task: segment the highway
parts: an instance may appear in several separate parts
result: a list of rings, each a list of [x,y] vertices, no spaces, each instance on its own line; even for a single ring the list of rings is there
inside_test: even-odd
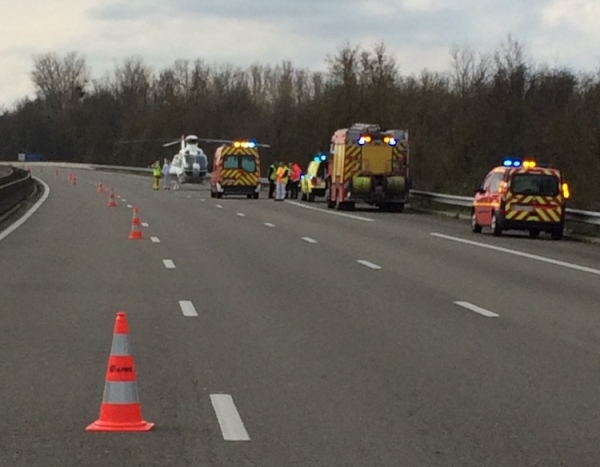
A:
[[[532,240],[521,234],[496,237],[471,234],[468,223],[413,213],[393,214],[359,209],[351,213],[326,210],[322,203],[276,202],[266,199],[212,199],[205,187],[184,186],[178,191],[152,191],[150,179],[123,174],[76,171],[77,186],[67,182],[68,170],[32,172],[50,187],[49,197],[26,222],[0,242],[0,403],[0,466],[146,466],[377,467],[597,466],[600,462],[600,247],[570,241]],[[157,426],[150,433],[87,433],[84,428],[98,417],[115,316],[119,310],[127,313],[143,416]],[[128,240],[133,207],[139,207],[144,240]],[[117,195],[118,208],[107,208],[108,193],[96,193],[98,180]]]

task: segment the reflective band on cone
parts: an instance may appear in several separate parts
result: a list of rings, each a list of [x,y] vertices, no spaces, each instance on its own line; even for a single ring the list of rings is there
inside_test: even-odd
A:
[[[128,238],[138,240],[143,239],[143,236],[138,222],[136,225],[135,218],[132,221],[132,228]]]
[[[136,432],[151,431],[155,424],[143,420],[136,379],[135,366],[128,339],[128,326],[125,312],[118,312],[115,324],[110,356],[107,369],[103,396],[99,419],[87,427],[85,431]]]
[[[108,207],[115,207],[117,206],[114,195],[113,189],[111,189],[109,197]]]
[[[133,212],[133,219],[132,221],[133,225],[141,226],[141,222],[138,216],[139,209],[138,208],[138,207],[134,207]]]

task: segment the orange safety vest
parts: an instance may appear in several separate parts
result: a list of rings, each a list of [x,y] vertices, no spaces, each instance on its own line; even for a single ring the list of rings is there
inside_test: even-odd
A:
[[[289,174],[289,168],[287,167],[279,167],[277,170],[277,182],[283,183],[287,183]]]

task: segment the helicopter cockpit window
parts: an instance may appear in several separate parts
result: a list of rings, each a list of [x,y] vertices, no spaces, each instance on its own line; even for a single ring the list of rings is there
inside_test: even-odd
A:
[[[249,172],[255,172],[256,170],[256,161],[254,157],[250,156],[242,156],[241,159],[241,167],[244,171]]]

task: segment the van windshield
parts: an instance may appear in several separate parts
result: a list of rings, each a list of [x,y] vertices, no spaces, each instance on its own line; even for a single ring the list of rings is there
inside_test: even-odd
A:
[[[553,175],[527,173],[523,174],[517,174],[512,177],[512,193],[516,194],[544,196],[557,196],[559,193],[559,179]]]

